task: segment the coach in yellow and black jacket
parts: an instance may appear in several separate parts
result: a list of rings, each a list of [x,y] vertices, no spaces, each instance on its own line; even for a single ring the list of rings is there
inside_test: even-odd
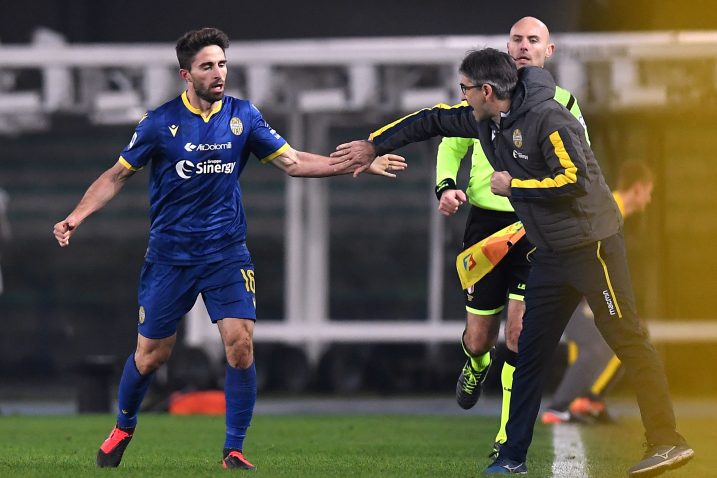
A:
[[[568,110],[554,99],[556,85],[550,73],[539,67],[525,67],[520,70],[520,81],[511,100],[510,114],[503,116],[499,125],[490,120],[477,122],[473,114],[473,108],[465,102],[452,107],[441,105],[419,111],[381,129],[371,135],[378,155],[412,142],[423,140],[435,135],[453,136],[478,137],[489,161],[496,171],[508,171],[512,177],[510,195],[510,200],[518,216],[524,224],[528,238],[536,247],[557,250],[573,249],[613,235],[619,231],[622,219],[585,136],[583,126]]]
[[[508,171],[512,177],[509,196],[518,216],[523,221],[528,237],[536,247],[559,251],[582,246],[613,235],[619,231],[621,224],[621,215],[585,137],[583,128],[576,118],[554,99],[555,84],[550,74],[542,68],[526,67],[521,70],[519,87],[512,98],[510,114],[502,118],[499,126],[491,121],[479,122],[479,135],[483,146],[496,171]]]
[[[553,99],[555,84],[548,72],[539,68],[525,67],[518,73],[512,58],[492,48],[470,52],[460,65],[461,90],[467,103],[451,107],[443,105],[423,110],[394,122],[371,135],[371,141],[356,141],[340,146],[332,156],[341,160],[361,164],[403,145],[437,135],[479,138],[484,152],[495,170],[491,178],[491,191],[509,198],[535,249],[530,258],[532,265],[526,285],[524,316],[506,431],[507,438],[494,462],[483,471],[488,474],[527,473],[526,457],[540,405],[545,365],[549,363],[569,318],[583,296],[587,299],[599,330],[623,364],[636,392],[649,448],[643,459],[629,470],[630,476],[640,476],[684,464],[695,454],[677,431],[663,366],[638,318],[628,268],[618,208],[597,164],[580,124],[569,111]]]

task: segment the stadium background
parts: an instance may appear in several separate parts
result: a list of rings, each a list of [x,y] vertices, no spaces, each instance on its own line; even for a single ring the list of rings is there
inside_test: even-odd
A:
[[[133,125],[96,126],[83,116],[66,112],[49,118],[49,129],[0,135],[0,186],[9,192],[13,240],[3,252],[2,268],[7,290],[0,297],[0,377],[2,397],[51,385],[73,389],[89,356],[114,356],[120,361],[135,344],[136,284],[146,240],[146,174],[136,176],[113,203],[86,223],[68,250],[59,250],[50,233],[53,224],[68,213],[88,184],[113,161],[131,134]],[[631,1],[628,9],[618,0],[519,2],[499,7],[482,2],[362,2],[360,10],[346,2],[273,3],[217,2],[203,6],[186,2],[45,1],[34,2],[32,8],[6,1],[0,7],[0,45],[29,43],[36,28],[45,27],[63,35],[70,43],[172,43],[183,31],[208,24],[224,29],[234,41],[278,39],[436,35],[504,35],[518,16],[532,14],[546,21],[552,32],[717,30],[717,20],[708,1],[674,2]],[[706,65],[690,65],[686,77],[666,77],[672,96],[666,107],[615,112],[595,107],[584,110],[597,156],[610,182],[621,159],[634,158],[649,162],[658,175],[652,205],[645,214],[627,223],[627,239],[639,309],[645,318],[675,321],[715,319],[715,278],[717,259],[708,244],[717,231],[712,193],[717,171],[712,165],[717,89],[713,76],[714,58]],[[408,172],[391,184],[374,178],[330,180],[331,213],[329,315],[333,320],[422,318],[426,310],[426,254],[433,175],[434,142],[403,149],[410,165]],[[284,312],[283,233],[285,179],[273,169],[251,165],[241,179],[249,221],[250,246],[256,265],[261,320],[280,320]],[[373,365],[375,382],[365,389],[393,392],[450,390],[461,354],[455,345],[446,346],[447,370],[427,379],[424,347],[412,345],[389,345],[371,349],[381,360]],[[701,394],[715,391],[717,378],[688,365],[716,359],[713,343],[660,344],[674,390]],[[330,128],[329,145],[361,136],[394,116],[372,116]],[[443,317],[463,318],[462,300],[449,260],[443,269],[446,282]],[[200,357],[178,354],[174,361],[175,386],[182,386],[202,376]],[[446,250],[453,253],[460,241],[465,215],[446,221]],[[289,128],[286,111],[265,111],[268,121],[281,133]],[[28,89],[38,82],[35,72],[18,71],[18,82]],[[321,121],[320,115],[308,115],[307,121]],[[386,363],[395,365],[393,373],[385,373]]]

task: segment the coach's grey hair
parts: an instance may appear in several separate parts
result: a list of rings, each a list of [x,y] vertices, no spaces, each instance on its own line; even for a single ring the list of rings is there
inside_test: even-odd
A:
[[[460,65],[459,72],[472,80],[475,85],[490,84],[493,88],[495,94],[498,99],[509,99],[517,84],[518,78],[517,69],[512,59],[508,54],[492,48],[485,48],[485,49],[470,51],[464,58]]]

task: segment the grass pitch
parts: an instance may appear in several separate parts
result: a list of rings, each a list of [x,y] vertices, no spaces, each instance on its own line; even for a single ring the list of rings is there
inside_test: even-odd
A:
[[[382,476],[387,477],[441,477],[480,476],[480,472],[490,461],[487,457],[495,432],[496,418],[471,415],[461,416],[258,416],[254,419],[245,448],[246,457],[256,465],[258,476],[328,477]],[[220,459],[224,430],[223,417],[178,417],[160,414],[143,414],[136,434],[119,468],[111,470],[97,470],[94,463],[96,451],[111,429],[115,417],[108,415],[94,415],[47,417],[0,417],[0,477],[94,477],[98,476],[187,477],[222,476],[229,473],[221,468]],[[640,458],[641,427],[637,419],[624,419],[619,424],[581,428],[589,477],[623,477],[626,469]],[[688,465],[667,475],[669,478],[717,476],[717,457],[713,450],[717,444],[717,418],[681,420],[680,427],[696,450],[696,458]],[[538,425],[529,457],[529,477],[550,477],[553,458],[551,428]]]

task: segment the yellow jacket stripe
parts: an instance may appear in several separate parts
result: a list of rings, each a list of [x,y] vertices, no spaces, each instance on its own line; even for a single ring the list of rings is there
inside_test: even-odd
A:
[[[514,179],[511,182],[511,187],[518,188],[554,188],[576,183],[578,170],[569,155],[558,131],[554,131],[549,137],[554,149],[554,151],[563,169],[563,173],[557,175],[553,178],[548,177],[540,180],[536,179],[530,179],[526,180]]]
[[[394,127],[398,125],[404,126],[409,123],[414,119],[419,119],[426,113],[434,111],[437,109],[447,109],[464,108],[468,106],[468,105],[465,101],[455,105],[448,105],[444,103],[440,103],[430,108],[424,108],[401,118],[371,133],[368,140],[372,140],[377,136],[381,135],[392,129]]]

